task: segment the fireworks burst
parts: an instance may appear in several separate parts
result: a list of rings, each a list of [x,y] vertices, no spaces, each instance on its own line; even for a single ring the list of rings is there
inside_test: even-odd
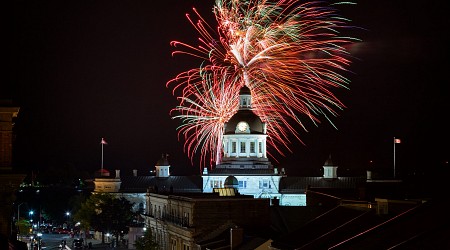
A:
[[[351,58],[345,47],[357,40],[347,37],[340,36],[339,30],[346,28],[349,21],[339,16],[337,10],[325,2],[309,2],[301,3],[297,0],[249,0],[245,1],[231,0],[216,0],[213,11],[217,23],[214,27],[208,24],[196,9],[193,8],[194,18],[187,14],[187,18],[199,33],[199,44],[195,46],[176,41],[170,43],[175,47],[180,47],[173,54],[186,54],[203,60],[200,66],[181,73],[167,83],[167,87],[172,87],[174,96],[181,90],[180,104],[170,112],[178,114],[172,118],[179,118],[183,122],[179,129],[179,135],[184,135],[185,147],[191,160],[196,152],[200,149],[202,164],[219,162],[222,149],[221,138],[224,124],[237,111],[239,89],[245,84],[252,92],[253,111],[267,124],[268,145],[282,155],[284,150],[289,150],[292,137],[301,141],[296,127],[307,129],[302,119],[306,118],[317,125],[324,116],[332,125],[329,116],[337,116],[337,111],[345,107],[331,91],[337,88],[347,88],[350,81],[339,72],[346,72]]]

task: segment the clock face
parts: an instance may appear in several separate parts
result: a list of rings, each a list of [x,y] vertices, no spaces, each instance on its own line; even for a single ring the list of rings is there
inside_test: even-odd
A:
[[[237,127],[238,131],[243,132],[247,131],[248,127],[248,124],[245,122],[239,122],[237,125]]]

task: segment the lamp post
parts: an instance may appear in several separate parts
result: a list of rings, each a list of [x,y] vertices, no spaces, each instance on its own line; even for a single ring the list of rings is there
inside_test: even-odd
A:
[[[66,218],[67,222],[67,228],[69,228],[69,221],[70,213],[68,210],[66,213],[67,220]]]
[[[17,236],[17,238],[20,232],[19,222],[20,220],[20,206],[26,203],[27,202],[24,202],[20,203],[17,207],[17,215],[16,222]],[[11,233],[12,231],[12,224],[11,226]]]
[[[17,210],[18,208],[17,217],[17,221],[21,220],[20,219],[20,206],[26,203],[24,202],[23,202],[19,204]]]

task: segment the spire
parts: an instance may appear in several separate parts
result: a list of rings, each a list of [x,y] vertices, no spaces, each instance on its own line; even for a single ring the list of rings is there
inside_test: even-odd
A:
[[[169,154],[165,153],[163,153],[160,159],[157,161],[156,165],[159,166],[166,166],[170,165],[168,159]]]
[[[324,166],[334,166],[334,165],[331,158],[331,153],[330,153],[327,160],[325,161]]]

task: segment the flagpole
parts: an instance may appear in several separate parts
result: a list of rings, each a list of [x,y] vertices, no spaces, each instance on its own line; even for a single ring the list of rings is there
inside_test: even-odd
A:
[[[101,142],[102,147],[101,154],[101,172],[102,170],[101,174],[103,174],[103,148],[104,144],[103,141],[103,137],[102,140],[102,144]]]
[[[396,153],[395,148],[396,140],[394,136],[393,144],[393,148],[394,152],[393,159],[394,175],[393,174],[395,180],[396,176]]]

